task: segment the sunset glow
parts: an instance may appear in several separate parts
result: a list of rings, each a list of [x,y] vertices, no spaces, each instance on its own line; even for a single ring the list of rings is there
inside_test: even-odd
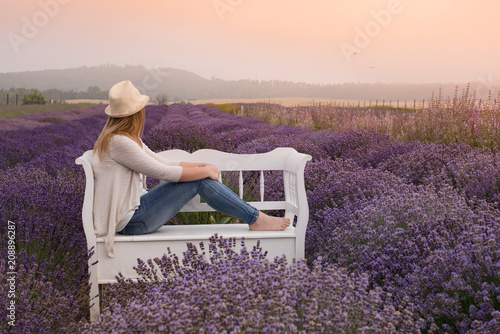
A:
[[[215,77],[227,80],[244,79],[270,80],[275,79],[314,83],[363,82],[466,82],[482,80],[500,81],[500,48],[496,40],[500,29],[497,20],[500,3],[488,0],[389,0],[333,1],[195,0],[191,1],[151,0],[136,2],[89,0],[29,0],[9,4],[9,10],[0,21],[0,30],[3,36],[1,44],[3,59],[0,66],[0,72],[11,72],[109,64],[171,67],[189,70],[207,78]]]

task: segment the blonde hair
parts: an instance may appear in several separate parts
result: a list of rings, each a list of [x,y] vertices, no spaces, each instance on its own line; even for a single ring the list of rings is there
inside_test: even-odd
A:
[[[142,108],[140,111],[130,116],[121,118],[109,117],[94,146],[94,154],[97,153],[101,161],[105,154],[109,154],[109,143],[114,135],[123,135],[127,136],[136,142],[140,146],[142,147],[142,142],[140,138],[143,134],[145,123],[145,108]]]

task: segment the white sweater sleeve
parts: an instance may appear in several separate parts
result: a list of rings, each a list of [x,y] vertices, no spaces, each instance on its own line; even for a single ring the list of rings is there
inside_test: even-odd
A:
[[[164,158],[150,149],[149,148],[148,146],[143,143],[144,147],[144,150],[147,154],[163,164],[169,166],[178,166],[180,163],[180,161],[175,161]]]
[[[156,154],[147,148],[144,150],[133,140],[127,136],[119,135],[115,135],[110,143],[109,151],[110,157],[120,164],[129,168],[137,172],[159,180],[178,182],[182,174],[182,167],[177,165],[180,163],[162,158],[158,156],[154,157]],[[145,153],[149,150],[150,153]]]

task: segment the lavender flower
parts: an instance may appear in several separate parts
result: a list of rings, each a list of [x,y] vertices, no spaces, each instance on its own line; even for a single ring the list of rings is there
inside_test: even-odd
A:
[[[136,267],[143,279],[134,284],[123,278],[104,291],[105,310],[97,322],[88,324],[87,249],[80,218],[84,187],[83,171],[73,160],[92,146],[106,120],[102,106],[63,112],[51,112],[1,120],[0,143],[0,235],[6,235],[7,220],[15,221],[18,262],[18,300],[20,319],[14,332],[174,331],[237,332],[377,332],[496,333],[499,325],[500,292],[500,213],[498,205],[500,190],[499,151],[454,143],[448,145],[417,142],[396,142],[386,135],[360,131],[308,130],[332,120],[342,129],[341,116],[352,120],[361,116],[348,110],[336,110],[336,115],[329,115],[330,108],[272,108],[267,120],[274,123],[228,114],[214,107],[175,104],[170,106],[147,106],[144,140],[153,150],[177,148],[193,151],[204,147],[238,153],[265,152],[279,146],[290,146],[315,158],[306,168],[306,186],[310,211],[310,219],[306,236],[306,259],[293,263],[284,258],[266,261],[261,249],[235,251],[234,241],[213,237],[206,251],[190,245],[183,259],[168,254],[158,259],[142,259]],[[452,103],[465,113],[469,108],[476,123],[454,137],[470,143],[471,137],[483,146],[496,130],[477,121],[492,110],[480,115],[470,100],[457,99]],[[430,135],[444,140],[450,129],[431,128],[432,122],[412,123],[417,118],[410,116],[403,118],[421,134],[407,134],[416,141]],[[283,179],[279,172],[265,172],[266,199],[281,200],[283,196]],[[245,172],[246,200],[259,198],[259,175],[254,172]],[[6,280],[6,239],[0,238],[0,279]],[[201,221],[211,222],[210,216],[176,217],[174,223]],[[420,119],[436,117],[447,104],[436,99],[430,111],[434,112]],[[228,173],[223,181],[236,190],[239,176]],[[6,305],[5,285],[0,285],[0,305]],[[295,118],[279,121],[292,111]],[[0,325],[4,332],[8,328],[3,318]],[[477,133],[477,126],[483,127],[488,133]],[[393,128],[405,128],[394,120]],[[267,107],[257,106],[264,116]],[[435,124],[451,124],[442,119]],[[158,180],[147,180],[152,186]]]
[[[97,322],[83,326],[82,333],[105,332],[139,332],[146,331],[185,332],[202,331],[210,333],[231,332],[260,333],[339,332],[404,333],[418,333],[423,321],[414,316],[411,304],[397,307],[391,304],[381,289],[370,290],[368,277],[351,275],[345,270],[316,263],[311,270],[303,261],[287,264],[286,258],[277,258],[273,261],[264,260],[265,253],[258,247],[249,252],[244,246],[238,254],[234,249],[234,241],[213,236],[210,241],[208,254],[190,244],[182,260],[171,254],[145,262],[139,262],[137,269],[142,278],[135,283],[121,277],[116,284],[109,285],[105,296],[106,306]]]

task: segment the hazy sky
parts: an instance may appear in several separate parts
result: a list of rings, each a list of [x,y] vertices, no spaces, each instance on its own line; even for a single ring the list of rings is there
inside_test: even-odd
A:
[[[198,0],[145,0],[139,1],[107,0],[3,0],[7,9],[0,14],[1,51],[0,73],[109,64],[124,65],[143,65],[147,67],[171,67],[192,71],[206,78],[267,80],[275,79],[314,83],[369,82],[461,82],[480,81],[496,83],[500,81],[500,24],[498,20],[500,1],[496,0]]]

